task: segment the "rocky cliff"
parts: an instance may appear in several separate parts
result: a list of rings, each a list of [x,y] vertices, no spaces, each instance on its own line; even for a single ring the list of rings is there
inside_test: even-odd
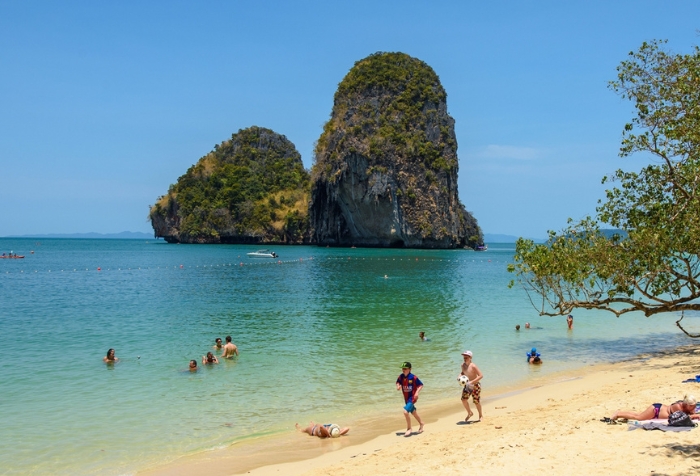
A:
[[[402,53],[376,53],[356,63],[340,84],[335,95],[331,118],[325,125],[315,150],[315,162],[312,170],[310,216],[312,240],[320,245],[431,248],[449,248],[472,246],[482,241],[482,234],[475,219],[459,201],[457,182],[458,164],[454,122],[447,112],[446,94],[437,75],[426,63]]]
[[[309,241],[308,226],[309,175],[303,166],[300,155],[293,144],[286,137],[268,129],[253,126],[232,135],[231,139],[221,143],[189,169],[150,210],[150,218],[156,236],[165,238],[167,242],[200,243],[304,243]]]

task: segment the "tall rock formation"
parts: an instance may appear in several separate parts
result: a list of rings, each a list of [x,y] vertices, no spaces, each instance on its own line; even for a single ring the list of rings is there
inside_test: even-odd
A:
[[[240,131],[217,146],[188,170],[151,209],[150,218],[156,237],[162,237],[169,242],[194,243],[309,243],[308,228],[309,176],[294,145],[286,137],[266,128],[254,126]]]
[[[474,245],[482,241],[482,234],[475,219],[459,201],[457,185],[458,163],[454,121],[447,112],[446,94],[437,75],[426,63],[402,53],[376,53],[356,63],[340,84],[335,95],[331,117],[317,143],[312,174],[310,217],[313,241],[320,245],[431,248],[451,248]]]

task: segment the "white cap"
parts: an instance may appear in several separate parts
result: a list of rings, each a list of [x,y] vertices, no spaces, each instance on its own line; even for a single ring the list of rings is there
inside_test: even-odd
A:
[[[471,357],[473,355],[471,351],[469,350],[464,351],[461,355],[465,356],[469,356]]]

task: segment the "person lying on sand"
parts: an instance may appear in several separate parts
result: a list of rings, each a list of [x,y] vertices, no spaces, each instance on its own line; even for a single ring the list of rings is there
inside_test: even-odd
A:
[[[316,436],[320,438],[333,438],[345,435],[351,430],[348,427],[342,428],[334,424],[316,424],[312,420],[307,428],[302,428],[297,422],[295,425],[296,429],[300,431],[308,434],[311,436]],[[337,428],[338,432],[333,431]]]
[[[650,406],[641,412],[628,411],[624,410],[619,410],[612,415],[611,420],[615,421],[616,419],[621,418],[636,420],[667,419],[674,411],[682,411],[690,416],[691,419],[700,420],[700,415],[695,413],[697,403],[695,397],[687,395],[682,399],[670,405],[664,405],[660,403],[655,403]]]

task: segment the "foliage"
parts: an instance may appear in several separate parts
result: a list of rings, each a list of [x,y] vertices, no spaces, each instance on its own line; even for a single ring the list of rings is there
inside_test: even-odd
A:
[[[378,52],[357,62],[340,83],[334,97],[333,113],[316,145],[315,155],[317,162],[321,156],[337,168],[343,157],[338,153],[346,143],[351,143],[354,149],[364,153],[381,166],[382,156],[395,156],[410,160],[425,168],[449,172],[457,167],[456,155],[445,157],[444,150],[448,148],[456,149],[456,142],[450,128],[445,124],[438,124],[439,116],[438,106],[445,103],[447,95],[436,73],[424,62],[403,53],[392,53]],[[324,174],[324,166],[314,167],[313,174]]]
[[[281,220],[276,228],[274,224],[277,214],[284,216],[295,208],[306,209],[309,198],[309,176],[294,145],[284,137],[268,129],[253,126],[232,135],[231,139],[220,144],[190,168],[152,209],[151,216],[178,213],[180,238],[186,241],[217,241],[223,236],[248,235],[284,241],[284,232]],[[296,226],[302,232],[308,228],[307,214],[302,213]],[[295,204],[300,200],[304,203],[301,207]]]
[[[618,79],[610,83],[610,88],[622,97],[635,103],[636,115],[624,128],[620,157],[625,157],[637,152],[649,153],[656,160],[638,172],[617,171],[602,183],[620,183],[606,192],[606,200],[599,202],[596,219],[587,218],[575,224],[570,219],[568,227],[559,234],[551,232],[547,245],[535,245],[532,241],[520,239],[516,245],[515,263],[508,268],[536,301],[536,306],[542,315],[567,315],[573,308],[602,309],[618,315],[638,311],[650,316],[658,313],[700,310],[700,200],[698,188],[700,180],[700,51],[696,46],[691,54],[669,54],[662,49],[663,41],[644,44],[618,67]],[[601,223],[626,231],[627,238],[619,236],[607,237],[600,233]],[[680,324],[681,317],[676,323],[686,334],[691,335]]]

